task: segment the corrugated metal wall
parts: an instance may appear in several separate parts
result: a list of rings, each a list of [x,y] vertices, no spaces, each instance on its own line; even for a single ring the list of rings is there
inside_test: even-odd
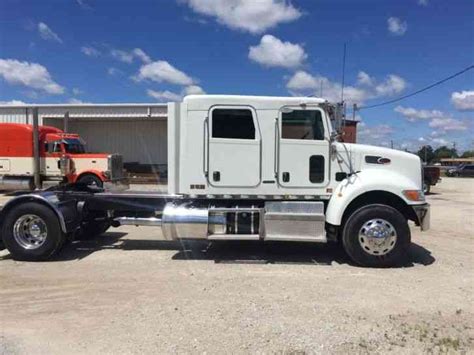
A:
[[[106,152],[123,154],[125,162],[138,162],[142,164],[167,164],[167,105],[107,105],[65,106],[45,106],[39,107],[39,125],[50,125],[63,129],[63,118],[66,112],[69,112],[69,132],[78,133],[86,140],[88,150],[95,152]],[[0,122],[23,123],[32,123],[32,108],[7,107],[3,106],[0,110]]]
[[[167,122],[163,119],[134,119],[106,120],[83,119],[69,121],[69,132],[78,133],[87,143],[87,150],[91,152],[98,152],[119,153],[123,155],[125,162],[138,162],[142,164],[167,164]],[[58,119],[44,118],[44,124],[62,128],[63,121]]]

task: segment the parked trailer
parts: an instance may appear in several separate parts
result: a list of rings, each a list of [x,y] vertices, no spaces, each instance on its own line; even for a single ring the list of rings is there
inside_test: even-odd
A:
[[[118,193],[106,192],[75,185],[17,197],[9,202],[1,212],[1,234],[5,246],[16,260],[45,260],[57,254],[66,240],[75,238],[79,235],[90,237],[103,233],[107,228],[128,225],[161,227],[163,239],[248,240],[262,241],[339,242],[351,259],[359,265],[377,267],[393,266],[403,261],[411,241],[409,219],[424,230],[429,228],[429,204],[425,202],[421,160],[415,155],[391,149],[339,142],[331,124],[336,107],[321,99],[313,98],[203,95],[186,97],[182,103],[168,103],[168,194],[122,192]]]

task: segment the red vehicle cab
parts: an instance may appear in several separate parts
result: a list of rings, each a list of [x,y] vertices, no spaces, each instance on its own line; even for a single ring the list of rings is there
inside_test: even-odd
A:
[[[40,172],[42,181],[54,180],[72,183],[79,182],[100,187],[107,181],[116,181],[123,178],[123,164],[121,155],[102,153],[86,153],[85,143],[79,135],[75,134],[65,133],[58,128],[46,126],[39,126]],[[24,124],[0,123],[0,189],[5,189],[32,186],[34,164],[33,143],[33,126]]]

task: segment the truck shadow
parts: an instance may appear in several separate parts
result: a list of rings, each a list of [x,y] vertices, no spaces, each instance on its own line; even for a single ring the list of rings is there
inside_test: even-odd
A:
[[[190,241],[170,241],[126,239],[126,233],[116,232],[109,232],[98,238],[87,241],[76,241],[67,245],[53,261],[65,261],[82,259],[93,253],[105,250],[132,251],[140,250],[153,251],[167,250],[177,252],[172,256],[172,260],[208,260],[216,263],[239,264],[293,264],[316,265],[346,264],[353,265],[340,246],[336,244],[314,244],[298,242],[268,242],[242,241],[221,241],[215,242],[188,240]],[[430,265],[436,261],[430,251],[420,245],[412,243],[406,261],[399,267],[411,267],[417,265]]]

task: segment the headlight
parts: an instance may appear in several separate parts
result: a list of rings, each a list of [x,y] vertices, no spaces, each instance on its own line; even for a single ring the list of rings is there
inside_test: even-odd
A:
[[[422,190],[404,190],[403,193],[404,196],[410,201],[418,202],[423,201],[425,201],[425,196]]]

